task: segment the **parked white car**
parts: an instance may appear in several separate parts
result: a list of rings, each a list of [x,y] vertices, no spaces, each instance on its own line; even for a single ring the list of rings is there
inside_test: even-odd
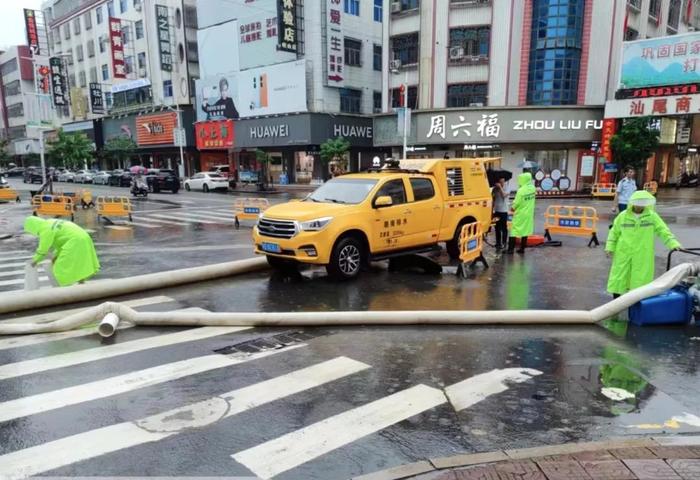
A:
[[[58,175],[57,180],[60,182],[74,182],[75,180],[75,173],[67,170]]]
[[[98,171],[93,177],[93,183],[96,184],[108,185],[109,184],[109,180],[111,176],[111,172],[107,171]]]
[[[93,174],[91,171],[87,170],[80,170],[75,173],[74,180],[75,183],[92,183],[93,181]]]
[[[185,189],[188,191],[195,190],[201,190],[206,193],[211,190],[215,190],[219,189],[224,190],[228,190],[228,179],[218,173],[212,172],[203,172],[196,174],[184,182]]]

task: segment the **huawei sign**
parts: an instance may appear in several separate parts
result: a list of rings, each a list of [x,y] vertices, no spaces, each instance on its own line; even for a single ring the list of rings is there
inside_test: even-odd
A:
[[[177,118],[176,113],[170,112],[157,114],[136,116],[137,138],[137,145],[174,145],[174,129],[177,125]]]

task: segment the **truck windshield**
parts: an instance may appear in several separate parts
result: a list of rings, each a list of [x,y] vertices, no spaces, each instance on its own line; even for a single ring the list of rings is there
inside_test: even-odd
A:
[[[315,191],[307,197],[307,201],[331,203],[353,204],[357,204],[363,201],[376,184],[378,180],[370,179],[357,179],[345,178],[347,179],[338,178],[329,181]]]

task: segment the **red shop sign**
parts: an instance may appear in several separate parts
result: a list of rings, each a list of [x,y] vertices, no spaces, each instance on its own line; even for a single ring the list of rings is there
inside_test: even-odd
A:
[[[603,123],[601,152],[601,156],[606,158],[608,161],[612,161],[612,152],[610,143],[612,138],[616,132],[616,119],[605,119]]]
[[[230,120],[199,122],[195,123],[195,132],[197,149],[202,150],[224,150],[234,147],[234,121]]]

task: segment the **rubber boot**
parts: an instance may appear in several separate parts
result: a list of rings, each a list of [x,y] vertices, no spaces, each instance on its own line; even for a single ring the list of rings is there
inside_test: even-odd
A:
[[[515,237],[509,237],[508,242],[508,247],[507,254],[511,255],[514,253],[516,241]]]
[[[521,242],[519,250],[518,248],[518,253],[520,254],[524,254],[527,243],[527,241],[528,237],[521,237],[520,240]]]

